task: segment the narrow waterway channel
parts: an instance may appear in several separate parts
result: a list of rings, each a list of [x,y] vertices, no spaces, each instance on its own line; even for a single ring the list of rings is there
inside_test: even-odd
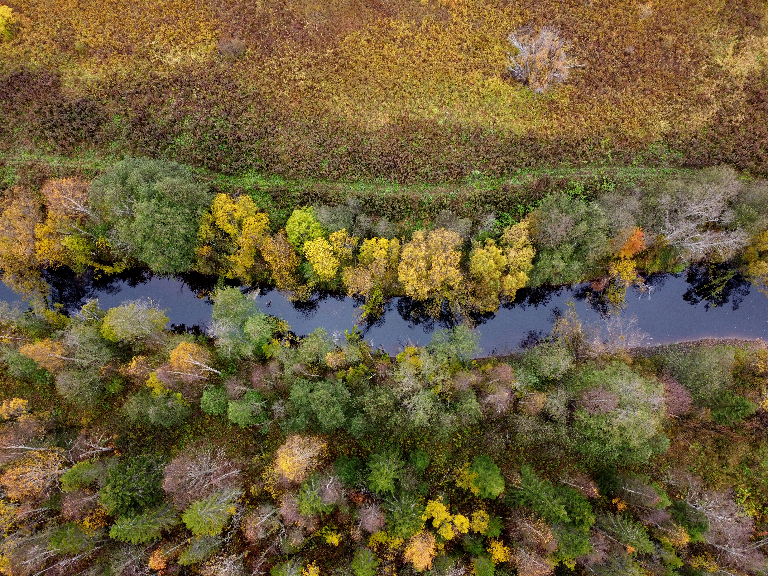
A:
[[[647,279],[645,289],[630,288],[627,292],[626,305],[622,311],[609,314],[606,305],[588,284],[552,289],[521,290],[516,301],[501,308],[497,314],[472,319],[480,334],[481,355],[501,354],[519,349],[526,342],[549,333],[556,317],[572,303],[582,323],[597,329],[605,326],[607,317],[618,314],[626,322],[635,317],[633,329],[646,334],[644,344],[659,344],[706,338],[723,338],[768,339],[768,298],[737,275],[720,273],[713,276],[710,269],[695,268],[678,275],[659,275]],[[61,303],[68,312],[76,312],[88,299],[97,298],[101,307],[107,309],[131,300],[150,298],[165,312],[176,327],[205,329],[211,318],[211,301],[198,295],[211,288],[209,280],[190,276],[183,278],[154,277],[138,270],[113,278],[96,280],[89,276],[78,278],[62,272],[47,275],[53,303]],[[319,293],[308,302],[294,304],[277,291],[258,292],[255,298],[261,309],[288,322],[296,334],[304,335],[321,326],[330,334],[341,334],[359,323],[359,307],[352,298]],[[385,313],[376,323],[360,326],[365,338],[375,347],[394,355],[409,343],[420,345],[429,343],[433,330],[449,326],[457,320],[449,317],[432,319],[421,313],[420,307],[408,298],[394,298],[387,304]],[[0,285],[0,300],[22,304],[20,297],[5,286]]]

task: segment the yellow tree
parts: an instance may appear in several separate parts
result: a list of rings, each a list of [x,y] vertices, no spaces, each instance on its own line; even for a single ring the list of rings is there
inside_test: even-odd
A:
[[[304,242],[303,251],[305,256],[312,267],[314,273],[320,282],[325,283],[330,283],[335,279],[340,265],[340,260],[337,258],[333,247],[329,241],[322,237]]]
[[[238,278],[245,282],[252,282],[264,268],[259,251],[269,231],[269,220],[266,214],[259,212],[258,208],[249,196],[241,196],[235,199],[228,195],[220,193],[214,199],[209,210],[203,217],[198,233],[199,246],[196,251],[197,259],[196,267],[203,272],[223,275],[229,278]]]
[[[479,244],[474,247],[470,255],[469,269],[472,280],[472,288],[469,294],[470,305],[482,312],[496,312],[500,304],[500,294],[502,286],[501,280],[507,266],[507,259],[502,249],[497,246],[494,240],[488,238],[483,246]]]
[[[21,354],[33,360],[46,369],[54,373],[60,371],[64,366],[67,360],[75,360],[66,356],[63,343],[49,339],[45,339],[40,341],[23,345],[19,350]]]
[[[3,281],[14,290],[29,298],[42,301],[43,295],[47,293],[48,287],[42,278],[40,271],[40,263],[36,255],[36,245],[35,228],[42,218],[39,204],[22,188],[14,188],[11,193],[11,199],[5,206],[0,217],[0,268],[3,272]]]
[[[170,352],[170,363],[171,373],[195,379],[205,379],[208,372],[221,375],[221,372],[215,369],[210,366],[210,354],[206,348],[198,344],[187,342],[182,342]]]
[[[322,439],[311,436],[293,435],[288,437],[276,452],[274,467],[276,474],[281,480],[293,483],[301,483],[313,469],[319,464],[320,460],[326,449],[326,443]]]
[[[754,282],[758,289],[768,295],[768,229],[755,237],[745,251],[743,257],[746,264],[745,269],[746,274],[749,279]]]
[[[411,241],[403,246],[401,258],[398,268],[398,279],[403,285],[407,295],[417,300],[425,300],[433,297],[450,298],[461,286],[463,279],[459,266],[461,255],[460,248],[462,241],[458,233],[440,228],[426,234],[422,231],[416,231]]]
[[[435,537],[431,532],[425,531],[421,531],[410,538],[404,552],[404,556],[405,560],[411,563],[417,571],[422,572],[431,568],[433,560],[436,555],[436,542]]]
[[[271,237],[266,237],[262,249],[262,254],[269,267],[272,278],[278,290],[293,292],[297,291],[300,287],[296,275],[300,262],[300,258],[289,241],[284,230],[283,230]]]
[[[526,219],[519,223],[505,229],[501,238],[501,242],[507,262],[506,273],[501,277],[502,294],[510,300],[514,299],[517,290],[525,286],[529,279],[528,273],[533,267],[532,262],[535,255],[535,251],[530,240],[530,221]]]
[[[9,498],[16,501],[33,500],[42,496],[59,478],[62,461],[62,456],[59,451],[53,450],[36,450],[28,453],[5,471],[0,478],[0,482]]]
[[[396,239],[389,240],[385,238],[373,238],[363,240],[358,256],[358,265],[354,267],[349,266],[344,268],[342,276],[348,295],[369,297],[376,287],[383,291],[391,287],[397,279],[397,272],[400,250],[400,242]]]

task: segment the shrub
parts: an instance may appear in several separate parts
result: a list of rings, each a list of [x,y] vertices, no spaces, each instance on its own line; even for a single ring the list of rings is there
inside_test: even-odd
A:
[[[0,5],[0,39],[9,40],[13,38],[17,26],[17,22],[11,7],[4,5]]]
[[[157,391],[142,389],[136,394],[130,397],[122,407],[126,415],[133,423],[148,426],[170,428],[178,426],[186,419],[190,412],[189,407],[180,394],[166,390]]]
[[[671,346],[662,351],[660,358],[663,365],[679,383],[689,390],[695,402],[705,404],[715,399],[733,383],[732,370],[735,358],[733,349],[726,346],[704,347],[684,346]]]
[[[215,387],[208,387],[203,392],[201,400],[201,409],[206,413],[212,415],[222,415],[228,412],[227,411],[229,402],[227,393],[224,387],[219,386]]]
[[[109,514],[117,516],[126,516],[139,513],[145,508],[161,502],[163,498],[161,486],[163,477],[163,463],[156,458],[148,456],[137,456],[123,459],[109,469],[105,485],[102,489],[99,496],[99,502]]]
[[[526,84],[536,93],[542,93],[554,84],[563,82],[568,78],[569,70],[576,65],[567,55],[568,45],[559,37],[559,33],[555,28],[543,27],[537,35],[531,27],[524,27],[510,34],[508,39],[515,51],[508,54],[508,64],[507,68],[512,77]]]
[[[285,229],[288,240],[297,250],[301,251],[305,243],[325,236],[325,231],[315,216],[313,208],[309,208],[295,209],[286,223]]]

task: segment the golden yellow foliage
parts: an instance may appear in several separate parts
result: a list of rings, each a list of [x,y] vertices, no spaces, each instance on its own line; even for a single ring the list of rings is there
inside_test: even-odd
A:
[[[296,483],[302,482],[306,477],[319,463],[325,452],[326,444],[322,439],[311,436],[293,435],[288,437],[276,452],[274,467],[275,471],[279,477],[289,482]]]
[[[432,500],[428,501],[421,519],[425,521],[431,518],[433,527],[437,528],[444,523],[450,523],[454,517],[449,512],[447,506],[442,503],[442,499],[440,498],[437,500]]]
[[[756,236],[744,252],[743,258],[746,264],[745,269],[746,276],[763,292],[768,295],[768,230]]]
[[[411,241],[403,246],[401,258],[398,268],[398,279],[403,285],[407,295],[417,300],[425,300],[432,297],[449,298],[462,285],[463,275],[459,269],[461,238],[456,232],[440,228],[426,234],[420,230],[415,232]]]
[[[433,560],[436,555],[436,541],[434,535],[427,531],[421,531],[410,538],[404,552],[404,559],[412,564],[417,571],[423,571],[431,568]]]
[[[507,271],[502,280],[502,294],[510,300],[514,299],[517,290],[525,286],[529,280],[528,273],[533,267],[532,262],[535,255],[535,251],[530,240],[530,221],[526,219],[505,229],[502,235],[501,242],[507,262]]]
[[[483,510],[478,510],[473,512],[471,518],[471,524],[470,526],[472,531],[483,534],[489,529],[490,516],[487,511]]]
[[[475,495],[479,495],[479,489],[474,482],[479,475],[475,472],[470,472],[469,465],[468,463],[456,471],[455,479],[457,487],[470,491]]]
[[[481,312],[493,312],[497,310],[500,304],[499,296],[502,288],[501,278],[507,266],[507,259],[503,252],[492,239],[487,239],[484,245],[476,245],[470,254],[469,270],[473,281],[470,296],[473,305]]]
[[[464,534],[468,533],[471,525],[470,520],[465,516],[461,514],[456,514],[453,519],[453,526],[459,533]]]
[[[488,551],[494,564],[497,564],[509,561],[511,558],[511,553],[510,548],[506,546],[499,540],[491,539],[489,543]]]
[[[373,238],[363,240],[358,256],[358,265],[354,267],[346,267],[343,271],[343,281],[347,288],[347,293],[351,296],[370,296],[374,289],[378,287],[383,291],[389,289],[396,280],[400,249],[400,242],[396,239],[389,240],[385,238]]]
[[[149,558],[148,562],[148,566],[150,570],[161,572],[167,567],[167,561],[163,552],[162,548],[158,548],[153,551]]]
[[[206,378],[206,372],[219,372],[209,366],[210,360],[210,352],[204,346],[190,342],[180,342],[170,353],[170,360],[169,365],[172,371],[182,376],[186,376],[199,379]]]
[[[40,271],[40,263],[36,256],[36,247],[35,226],[41,222],[40,206],[28,193],[20,188],[12,189],[12,198],[0,215],[0,268],[3,272],[3,282],[16,291],[30,297],[40,297],[48,291],[48,287],[42,279]]]
[[[315,564],[317,563],[313,562],[308,565],[302,570],[302,576],[320,576],[320,568]]]
[[[0,534],[6,533],[13,523],[15,519],[18,506],[3,499],[0,502]]]
[[[11,7],[4,5],[0,5],[0,39],[4,39],[9,40],[13,37],[16,20]]]
[[[20,417],[28,412],[28,400],[20,398],[13,398],[9,400],[4,400],[0,406],[0,418],[7,420]]]
[[[337,274],[340,265],[340,261],[337,257],[334,249],[330,242],[324,238],[318,238],[304,243],[303,248],[303,252],[320,282],[328,283],[333,281]]]
[[[23,345],[19,350],[21,354],[33,360],[46,369],[52,372],[55,372],[62,369],[66,362],[65,350],[62,343],[49,339],[45,339],[38,342]]]
[[[57,481],[62,463],[62,456],[58,450],[38,450],[29,452],[21,459],[10,466],[0,477],[0,483],[6,491],[6,495],[13,500],[21,501],[34,499],[39,497]]]
[[[684,527],[674,523],[672,528],[666,528],[655,531],[656,537],[663,543],[678,549],[681,549],[687,546],[690,541],[690,535]]]
[[[280,232],[272,237],[266,237],[262,249],[262,254],[270,269],[272,278],[278,290],[295,292],[299,287],[296,277],[296,272],[301,262],[299,257],[295,250],[288,240],[285,231],[281,230]]]

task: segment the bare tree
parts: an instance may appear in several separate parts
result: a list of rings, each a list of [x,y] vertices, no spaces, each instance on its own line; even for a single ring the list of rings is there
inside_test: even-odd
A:
[[[568,57],[567,52],[569,48],[565,41],[561,39],[557,30],[549,27],[543,27],[537,35],[529,25],[509,34],[508,39],[515,51],[508,54],[508,70],[512,77],[528,85],[535,93],[541,93],[547,90],[551,85],[566,81],[569,74],[569,70],[577,65]]]
[[[214,450],[202,448],[194,448],[189,452],[180,454],[167,465],[165,469],[163,487],[166,492],[170,494],[174,505],[180,510],[186,508],[190,502],[203,498],[218,490],[239,487],[240,471],[236,463],[226,458],[220,449]]]

